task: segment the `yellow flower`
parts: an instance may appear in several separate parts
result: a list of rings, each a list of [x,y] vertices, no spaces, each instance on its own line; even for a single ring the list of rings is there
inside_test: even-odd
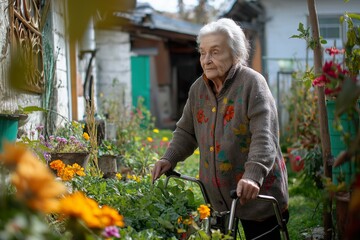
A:
[[[177,220],[177,222],[179,225],[182,221],[182,216],[179,216]]]
[[[85,124],[83,124],[81,126],[83,130],[85,128]]]
[[[200,205],[201,206],[197,209],[200,215],[200,219],[204,219],[208,217],[209,215],[210,217],[210,208],[206,205],[202,205],[204,204]]]
[[[84,132],[83,134],[83,138],[88,141],[90,138],[91,137],[87,134],[89,133]]]
[[[116,176],[116,177],[121,180],[122,178],[122,177],[121,173],[117,173]]]
[[[162,140],[164,142],[168,142],[170,140],[166,137],[163,137]]]
[[[149,142],[153,142],[153,138],[149,137],[147,137],[147,141]]]
[[[194,152],[195,155],[200,155],[200,153],[199,149],[196,149]]]
[[[154,133],[159,133],[159,129],[156,128],[154,129],[153,130]]]

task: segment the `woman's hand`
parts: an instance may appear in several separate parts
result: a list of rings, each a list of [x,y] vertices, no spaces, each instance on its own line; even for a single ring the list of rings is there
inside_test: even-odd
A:
[[[171,169],[171,165],[170,161],[169,161],[165,159],[161,159],[156,162],[152,171],[152,183],[153,183],[162,175],[166,172]]]
[[[260,189],[259,184],[254,181],[250,179],[240,179],[237,185],[237,190],[236,188],[237,196],[238,196],[240,200],[240,204],[243,205],[247,202],[252,199],[256,199],[257,195],[258,196]]]

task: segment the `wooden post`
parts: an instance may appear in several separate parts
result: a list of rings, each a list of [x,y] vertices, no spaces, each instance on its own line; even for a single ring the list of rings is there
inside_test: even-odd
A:
[[[322,149],[323,164],[324,170],[324,174],[326,178],[332,178],[332,161],[330,139],[328,126],[328,122],[326,106],[325,98],[324,87],[315,87],[318,95],[319,118],[320,124],[320,133]],[[313,51],[314,51],[314,71],[315,75],[321,74],[322,69],[323,55],[320,40],[319,28],[316,8],[315,4],[315,0],[307,0],[311,27],[313,40],[314,40],[315,44]],[[332,216],[331,212],[332,206],[332,200],[329,195],[324,201],[323,213],[324,235],[324,240],[331,240],[333,231],[332,226]]]

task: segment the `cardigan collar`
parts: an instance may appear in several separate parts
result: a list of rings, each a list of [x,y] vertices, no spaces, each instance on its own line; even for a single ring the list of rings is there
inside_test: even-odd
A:
[[[238,64],[234,64],[230,69],[224,82],[223,81],[223,86],[221,90],[218,94],[218,95],[222,92],[226,85],[230,84],[231,81],[229,80],[233,79],[233,78],[235,74],[238,70],[241,70],[242,66],[239,62]],[[202,77],[206,85],[212,90],[210,83],[209,84],[210,78],[209,80],[203,72]]]

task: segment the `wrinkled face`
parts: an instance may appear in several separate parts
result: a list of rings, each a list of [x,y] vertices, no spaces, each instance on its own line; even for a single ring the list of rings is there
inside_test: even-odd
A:
[[[205,74],[208,79],[215,81],[219,81],[223,82],[225,80],[227,73],[233,64],[233,58],[230,47],[228,45],[227,39],[226,35],[222,34],[210,34],[202,37],[199,47],[200,57],[200,63]]]

